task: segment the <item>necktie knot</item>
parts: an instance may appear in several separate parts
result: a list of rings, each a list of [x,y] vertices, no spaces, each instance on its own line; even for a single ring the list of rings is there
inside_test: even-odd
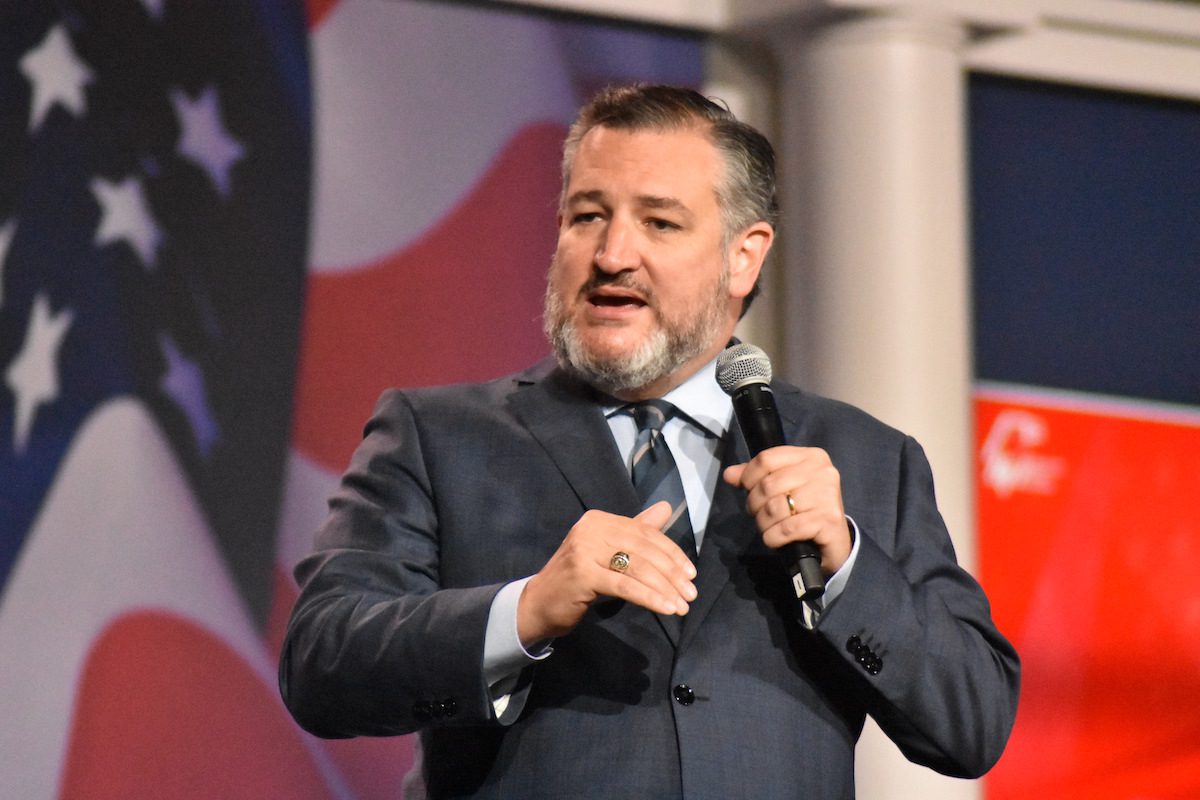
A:
[[[628,408],[634,417],[638,430],[656,432],[661,431],[667,420],[671,418],[676,412],[675,406],[669,402],[661,399],[652,399],[633,404]]]

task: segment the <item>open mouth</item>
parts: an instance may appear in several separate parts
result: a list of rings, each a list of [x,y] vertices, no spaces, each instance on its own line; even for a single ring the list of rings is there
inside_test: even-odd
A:
[[[630,309],[642,307],[647,305],[646,301],[637,295],[607,291],[595,291],[588,294],[587,300],[590,304],[599,308],[610,308],[615,309],[626,308]]]

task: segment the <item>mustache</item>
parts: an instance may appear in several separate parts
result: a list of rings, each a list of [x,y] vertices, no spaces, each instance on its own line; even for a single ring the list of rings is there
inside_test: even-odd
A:
[[[621,272],[614,274],[594,270],[589,278],[580,288],[578,294],[579,298],[583,299],[596,290],[602,288],[617,288],[635,292],[643,298],[647,305],[652,307],[656,306],[656,298],[652,288],[636,279],[633,275],[627,272]]]

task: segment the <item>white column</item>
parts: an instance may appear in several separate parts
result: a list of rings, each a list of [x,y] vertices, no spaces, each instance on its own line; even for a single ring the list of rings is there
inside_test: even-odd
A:
[[[964,123],[964,75],[959,54],[966,35],[961,25],[950,19],[897,11],[831,20],[775,47],[780,61],[781,152],[786,300],[783,374],[807,388],[848,401],[917,437],[927,449],[937,482],[939,505],[953,534],[960,560],[970,569],[974,562],[969,384],[971,376]],[[977,783],[949,779],[912,765],[870,724],[859,749],[857,780],[860,800],[946,800],[979,797]]]

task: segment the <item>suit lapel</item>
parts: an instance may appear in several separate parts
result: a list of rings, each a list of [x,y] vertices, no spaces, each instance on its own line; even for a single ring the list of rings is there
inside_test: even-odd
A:
[[[801,393],[798,388],[778,382],[772,382],[772,389],[776,396],[778,409],[783,426],[785,442],[792,445],[806,446],[808,442],[808,437],[805,431],[806,421],[803,411],[803,405],[800,400]]]
[[[714,605],[730,579],[732,570],[748,547],[760,538],[760,533],[746,511],[746,491],[729,485],[719,476],[697,566],[698,575],[696,581],[698,596],[684,619],[679,648],[686,647]],[[799,391],[786,385],[775,384],[772,388],[776,393],[786,443],[802,445],[806,441],[803,416],[793,396]],[[736,421],[731,426],[722,444],[721,473],[729,466],[749,461],[748,447]]]
[[[709,613],[730,578],[731,570],[741,554],[752,542],[757,535],[757,529],[748,521],[745,509],[745,490],[728,485],[719,475],[697,564],[697,576],[695,583],[698,595],[684,618],[680,646],[686,646]],[[721,473],[726,467],[748,460],[746,444],[735,424],[727,433],[722,443]]]
[[[628,516],[636,515],[639,503],[593,391],[559,370],[554,370],[538,383],[511,394],[509,402],[513,411],[554,462],[586,509],[599,509]]]

